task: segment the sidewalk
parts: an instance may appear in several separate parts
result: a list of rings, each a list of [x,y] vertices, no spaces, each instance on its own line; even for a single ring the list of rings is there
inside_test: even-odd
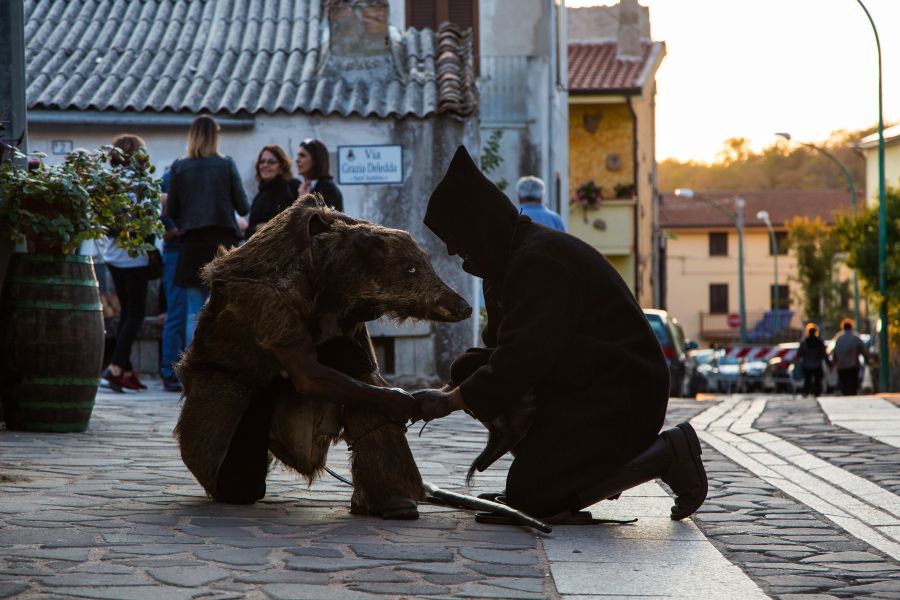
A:
[[[40,434],[0,431],[0,597],[153,599],[218,598],[384,599],[389,598],[738,598],[900,598],[900,453],[889,432],[900,432],[900,408],[884,399],[790,399],[786,397],[734,396],[711,402],[672,401],[669,421],[692,419],[702,438],[711,487],[709,501],[693,519],[674,523],[667,517],[671,501],[663,487],[653,482],[592,508],[597,516],[640,518],[634,525],[558,526],[547,536],[517,527],[478,524],[472,512],[422,504],[420,520],[404,523],[348,514],[351,488],[327,475],[310,487],[280,467],[273,472],[265,500],[247,508],[210,503],[181,462],[171,432],[178,410],[178,396],[153,389],[140,394],[100,393],[87,434]],[[479,424],[462,413],[408,432],[423,478],[449,490],[461,491],[467,466],[484,445],[485,433]],[[508,458],[477,477],[470,494],[501,489]],[[330,450],[329,467],[348,477],[346,447],[339,445]],[[844,426],[829,424],[825,410]]]

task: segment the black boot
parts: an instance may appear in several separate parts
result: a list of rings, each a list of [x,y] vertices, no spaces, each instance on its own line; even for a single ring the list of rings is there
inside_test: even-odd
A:
[[[705,499],[707,491],[707,478],[700,456],[699,440],[690,424],[683,423],[660,434],[648,448],[600,482],[578,495],[579,507],[589,506],[601,500],[611,499],[626,490],[653,479],[660,478],[671,487],[677,498],[671,512],[672,519],[681,520],[696,511]]]

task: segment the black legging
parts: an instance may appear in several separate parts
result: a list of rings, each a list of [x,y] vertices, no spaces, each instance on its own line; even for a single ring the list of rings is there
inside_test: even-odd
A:
[[[815,368],[803,367],[804,382],[803,395],[813,394],[815,396],[819,396],[821,392],[822,388],[823,369],[821,367]]]
[[[146,312],[146,299],[148,283],[147,268],[143,267],[122,268],[108,265],[109,271],[112,277],[121,309],[116,334],[115,349],[111,358],[111,363],[126,371],[133,371],[130,357],[133,344],[141,328]]]

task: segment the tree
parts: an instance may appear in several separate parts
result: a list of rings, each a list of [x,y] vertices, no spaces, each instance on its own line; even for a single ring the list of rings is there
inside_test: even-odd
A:
[[[885,272],[887,297],[880,299],[878,269],[879,243],[879,225],[878,206],[872,206],[853,214],[845,214],[838,217],[835,229],[841,248],[847,252],[847,262],[850,267],[856,269],[869,294],[887,303],[891,347],[895,349],[900,342],[900,188],[888,188],[886,196],[886,223],[887,227]],[[896,349],[890,353],[896,358]]]
[[[797,280],[801,289],[800,301],[805,308],[805,320],[817,323],[834,331],[841,318],[849,316],[843,313],[841,306],[841,286],[836,280],[836,262],[839,258],[840,242],[835,230],[824,223],[821,218],[811,219],[805,216],[797,216],[786,223],[789,245],[797,257]]]

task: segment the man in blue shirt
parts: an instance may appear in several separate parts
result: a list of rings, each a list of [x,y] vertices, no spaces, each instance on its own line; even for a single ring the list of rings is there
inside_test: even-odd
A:
[[[530,218],[535,222],[554,229],[565,232],[566,228],[560,216],[555,212],[545,207],[543,201],[545,186],[542,180],[533,176],[526,176],[519,179],[517,183],[517,192],[520,209],[520,213]]]

